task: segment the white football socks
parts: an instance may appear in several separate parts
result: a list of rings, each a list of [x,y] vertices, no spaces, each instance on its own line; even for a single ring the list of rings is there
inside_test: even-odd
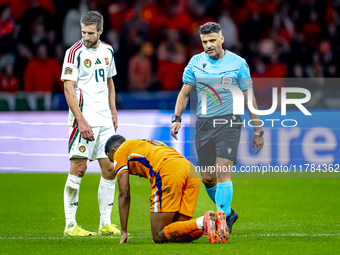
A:
[[[202,216],[198,218],[197,217],[196,222],[198,229],[203,229],[203,221],[204,217]]]
[[[77,224],[75,219],[76,215],[77,207],[78,209],[79,191],[80,185],[82,178],[74,175],[69,174],[66,183],[64,191],[64,208],[66,223],[66,230],[71,231],[75,226]]]
[[[104,227],[110,224],[111,224],[111,214],[114,200],[115,190],[115,180],[107,180],[102,177],[101,178],[98,191],[98,199],[100,214],[100,227]]]

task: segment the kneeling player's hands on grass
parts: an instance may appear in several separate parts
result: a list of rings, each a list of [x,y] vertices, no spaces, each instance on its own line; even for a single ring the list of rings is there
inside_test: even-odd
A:
[[[264,142],[263,137],[260,137],[256,135],[253,136],[252,144],[252,148],[254,151],[255,147],[255,144],[257,149],[256,152],[257,153],[263,148]]]
[[[174,122],[171,127],[171,134],[177,141],[178,139],[177,135],[179,130],[181,127],[181,123],[179,122]]]
[[[122,232],[121,234],[121,238],[120,242],[121,244],[124,243],[130,243],[130,240],[128,236],[128,233],[126,233]]]

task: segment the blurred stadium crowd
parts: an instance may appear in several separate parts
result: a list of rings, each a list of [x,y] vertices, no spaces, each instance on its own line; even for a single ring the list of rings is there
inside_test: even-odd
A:
[[[48,93],[61,93],[64,87],[60,80],[61,68],[65,51],[81,38],[79,21],[82,14],[89,10],[96,10],[104,15],[104,30],[101,40],[111,44],[115,52],[115,60],[118,74],[114,79],[117,92],[164,91],[180,90],[183,70],[192,56],[203,51],[198,31],[199,26],[211,20],[221,24],[225,40],[224,47],[246,59],[250,67],[252,77],[255,81],[254,91],[263,98],[271,98],[271,88],[274,84],[264,81],[256,82],[257,78],[278,78],[287,77],[296,79],[281,79],[276,83],[276,87],[287,86],[296,86],[309,88],[313,96],[309,107],[340,108],[338,86],[335,79],[325,79],[339,77],[340,51],[340,1],[332,0],[160,0],[111,1],[103,0],[0,0],[0,92],[5,92],[7,100],[9,94],[15,92],[48,92],[45,101],[45,109],[50,109]],[[34,97],[28,100],[31,110],[37,107],[29,101],[36,101]],[[12,110],[14,103],[9,100]]]

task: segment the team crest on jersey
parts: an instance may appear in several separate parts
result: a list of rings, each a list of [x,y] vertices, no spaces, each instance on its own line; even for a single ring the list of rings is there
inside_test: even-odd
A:
[[[90,68],[92,65],[92,63],[90,59],[85,59],[84,64],[85,67]]]
[[[86,147],[83,145],[79,147],[79,151],[82,153],[86,152]]]
[[[66,67],[65,70],[64,74],[67,75],[72,75],[73,69],[69,67]]]
[[[109,65],[109,60],[107,56],[105,56],[105,64],[108,65]]]

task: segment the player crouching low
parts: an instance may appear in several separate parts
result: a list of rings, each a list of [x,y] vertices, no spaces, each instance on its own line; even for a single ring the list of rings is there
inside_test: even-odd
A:
[[[229,236],[229,232],[227,227],[225,213],[221,211],[214,212],[209,211],[199,218],[191,220],[194,214],[199,192],[200,181],[199,176],[192,164],[174,149],[167,146],[162,142],[144,139],[125,140],[124,136],[114,135],[106,142],[105,148],[105,152],[110,161],[114,162],[114,172],[118,180],[119,192],[119,209],[121,228],[121,238],[120,243],[126,243],[130,242],[127,232],[127,228],[130,205],[130,192],[129,175],[137,175],[148,179],[151,185],[150,208],[151,232],[155,243],[174,242],[190,242],[200,237],[205,233],[207,234],[211,243],[227,242]]]

